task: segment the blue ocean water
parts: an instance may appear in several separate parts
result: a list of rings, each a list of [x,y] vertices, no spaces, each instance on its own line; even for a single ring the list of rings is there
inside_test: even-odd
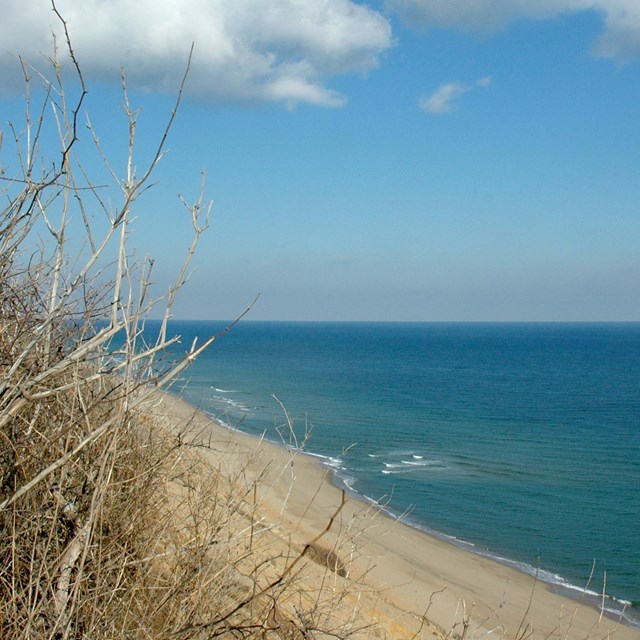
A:
[[[186,399],[233,427],[293,445],[302,443],[306,430],[312,433],[305,447],[334,468],[336,480],[358,495],[378,502],[413,525],[438,534],[531,572],[538,570],[544,579],[568,589],[600,591],[606,583],[607,606],[638,623],[640,606],[640,324],[454,324],[406,323],[295,323],[243,322],[213,344],[176,384]],[[182,336],[181,352],[197,335],[202,339],[221,328],[221,323],[174,322],[170,330]],[[295,438],[284,428],[285,416],[276,396],[295,422]]]

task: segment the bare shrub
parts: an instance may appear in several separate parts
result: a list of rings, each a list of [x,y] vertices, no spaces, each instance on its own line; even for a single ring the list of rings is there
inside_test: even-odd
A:
[[[190,345],[181,360],[165,360],[165,350],[179,339],[167,330],[175,298],[186,277],[201,234],[207,228],[210,206],[201,192],[195,203],[182,202],[194,236],[175,281],[160,301],[150,298],[152,260],[138,264],[131,260],[130,227],[134,209],[165,152],[165,144],[182,98],[186,74],[152,159],[141,172],[136,172],[136,129],[138,112],[130,105],[123,74],[124,107],[129,134],[125,176],[121,177],[103,152],[97,132],[83,111],[87,89],[65,24],[53,4],[67,39],[63,44],[76,80],[64,80],[57,49],[45,73],[23,61],[26,101],[24,124],[11,124],[0,138],[0,155],[0,187],[5,205],[0,213],[0,636],[7,639],[144,638],[294,638],[311,637],[322,626],[334,637],[346,637],[355,631],[352,621],[333,623],[316,590],[296,590],[307,559],[322,563],[325,576],[344,576],[347,570],[334,551],[322,547],[319,536],[303,549],[269,551],[269,527],[263,526],[240,475],[231,478],[212,468],[184,435],[165,430],[140,407],[219,336]],[[89,134],[89,147],[102,160],[113,185],[108,192],[88,176],[80,160],[78,131],[82,119]],[[161,308],[161,327],[151,343],[143,332],[150,310]],[[82,249],[73,254],[69,237],[80,234]],[[115,192],[121,204],[107,204]],[[50,151],[50,139],[57,139],[57,149]]]

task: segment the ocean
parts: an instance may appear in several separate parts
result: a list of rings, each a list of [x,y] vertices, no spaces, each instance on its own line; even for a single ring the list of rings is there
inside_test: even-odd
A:
[[[607,592],[606,608],[640,627],[640,324],[326,323],[242,322],[212,345],[173,387],[189,401],[231,427],[290,446],[301,446],[333,469],[335,482],[363,499],[373,501],[418,528],[533,574],[574,596]],[[174,322],[169,329],[183,338],[173,353],[179,356],[197,335],[201,340],[224,327],[220,322]]]

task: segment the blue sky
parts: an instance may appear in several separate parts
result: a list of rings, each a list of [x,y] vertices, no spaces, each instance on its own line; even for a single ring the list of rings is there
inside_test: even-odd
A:
[[[140,251],[156,255],[158,287],[168,281],[189,241],[189,224],[175,195],[197,195],[201,169],[207,169],[207,194],[214,202],[211,228],[202,240],[191,277],[175,310],[179,318],[233,318],[260,292],[251,319],[358,320],[565,321],[640,320],[640,8],[636,0],[394,0],[359,3],[341,0],[141,0],[137,3],[59,0],[89,85],[87,108],[117,167],[124,171],[126,124],[120,107],[119,68],[126,67],[133,102],[140,107],[139,152],[141,165],[161,131],[191,42],[196,46],[188,90],[154,186],[138,204],[135,241]],[[48,0],[5,0],[0,35],[0,127],[20,119],[22,94],[15,53],[40,63],[57,26]]]

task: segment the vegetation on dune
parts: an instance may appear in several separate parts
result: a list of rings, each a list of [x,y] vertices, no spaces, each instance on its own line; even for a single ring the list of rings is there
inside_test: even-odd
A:
[[[169,336],[167,324],[199,239],[207,224],[209,207],[201,193],[194,204],[183,203],[194,237],[174,284],[159,301],[149,297],[153,261],[133,262],[130,229],[134,209],[160,160],[181,99],[182,86],[152,159],[142,173],[135,170],[137,111],[130,106],[123,81],[128,147],[125,177],[120,177],[102,150],[97,133],[84,112],[86,86],[62,17],[58,15],[67,37],[64,45],[75,79],[63,81],[63,69],[56,54],[44,74],[22,60],[26,93],[25,121],[7,126],[0,139],[0,175],[3,203],[0,218],[0,636],[5,639],[272,637],[283,638],[311,637],[322,627],[334,637],[344,637],[353,631],[348,620],[339,628],[329,626],[328,611],[319,606],[320,598],[293,589],[306,549],[275,556],[266,551],[257,525],[250,491],[239,477],[227,478],[205,463],[200,450],[178,433],[169,433],[139,409],[216,338],[191,346],[180,361],[166,362],[162,355],[177,338]],[[114,184],[100,186],[86,173],[80,160],[79,127],[90,149],[101,159]],[[149,313],[160,308],[164,320],[153,344],[142,341],[142,332]],[[110,204],[115,192],[121,204]],[[325,556],[338,564],[332,551]]]

